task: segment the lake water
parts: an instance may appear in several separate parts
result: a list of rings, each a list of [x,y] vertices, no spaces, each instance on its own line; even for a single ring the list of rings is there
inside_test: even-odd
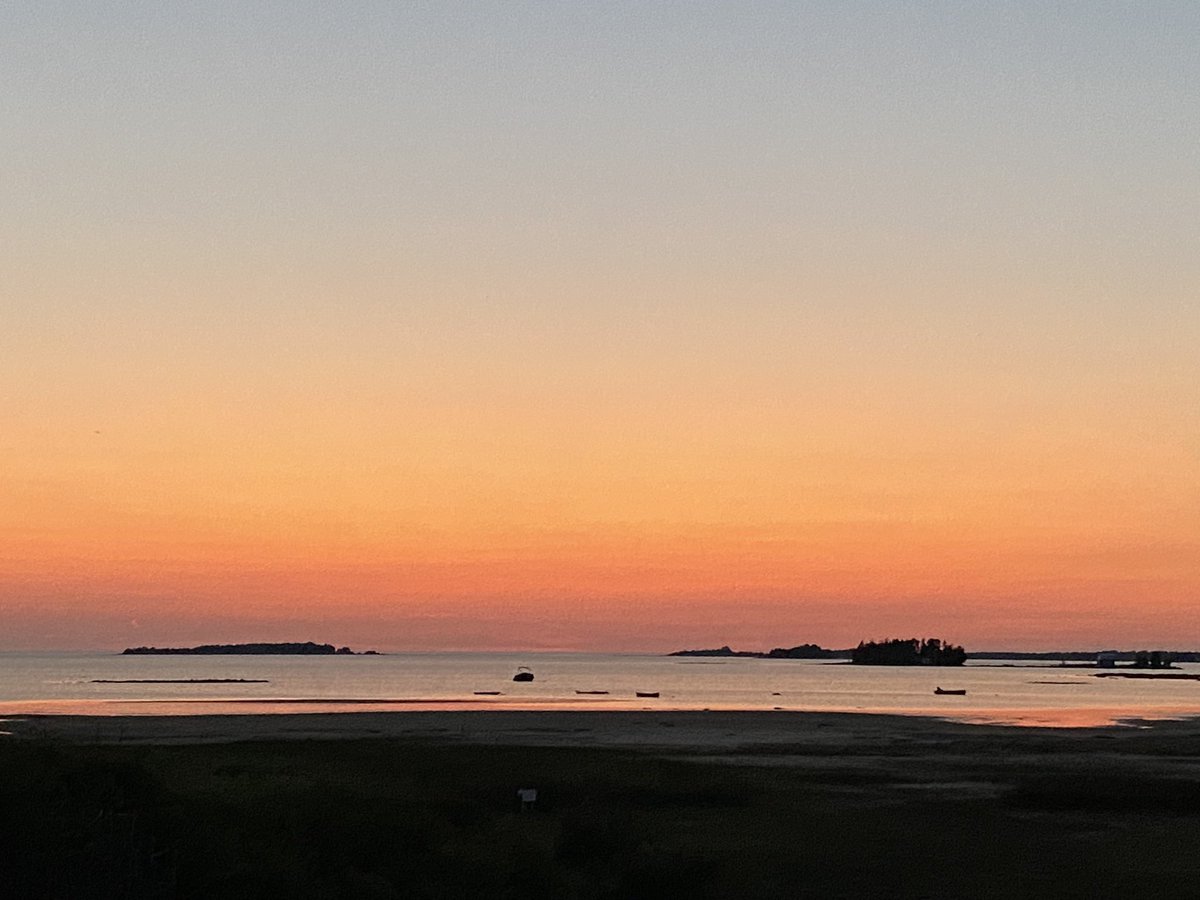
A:
[[[98,715],[296,712],[431,709],[722,709],[872,712],[938,716],[964,721],[1034,725],[1092,725],[1128,720],[1200,716],[1200,681],[1097,678],[1093,669],[1037,664],[1003,665],[975,663],[951,669],[863,667],[838,662],[584,654],[490,654],[438,653],[367,656],[126,656],[110,653],[0,653],[0,715],[73,713]],[[266,683],[226,684],[103,684],[94,680],[197,679],[207,678],[263,679]],[[536,674],[533,683],[512,682],[517,666],[527,666]],[[968,690],[966,696],[935,696],[937,687]],[[1178,667],[1182,673],[1200,674],[1200,663]],[[658,691],[658,699],[635,698],[636,691]],[[501,691],[500,695],[476,695],[476,691]],[[582,694],[577,691],[604,691],[608,694]]]

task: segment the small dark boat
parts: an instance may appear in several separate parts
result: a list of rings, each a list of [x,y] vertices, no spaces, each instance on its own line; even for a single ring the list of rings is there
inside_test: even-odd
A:
[[[476,695],[485,695],[490,696],[501,695],[502,692],[494,690],[486,690],[484,691],[474,691],[473,694]]]
[[[936,687],[934,691],[935,695],[967,695],[967,689],[944,689],[940,687]]]
[[[534,673],[526,667],[519,667],[517,672],[513,677],[513,682],[530,682],[534,680]]]
[[[635,696],[639,698],[657,698],[660,696],[660,692],[656,691],[652,692],[635,691]]]
[[[579,695],[605,695],[609,694],[609,691],[603,690],[576,690],[575,693]]]

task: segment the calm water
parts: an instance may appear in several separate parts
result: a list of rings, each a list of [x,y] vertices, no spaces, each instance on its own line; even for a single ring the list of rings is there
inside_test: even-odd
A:
[[[961,669],[877,668],[816,661],[680,658],[653,656],[570,654],[393,654],[374,657],[200,656],[122,656],[118,654],[0,653],[0,713],[175,714],[277,712],[398,709],[716,709],[858,711],[940,716],[972,721],[1037,725],[1092,725],[1125,719],[1200,716],[1200,682],[1092,678],[1093,670],[1029,665],[1002,667],[969,664]],[[266,679],[262,684],[96,684],[93,679],[187,679],[191,678]],[[512,674],[524,664],[536,674],[533,683],[513,683]],[[934,696],[934,687],[967,688],[967,696]],[[635,691],[659,691],[658,699],[635,699]],[[1200,665],[1184,665],[1180,671],[1200,674]],[[477,696],[475,691],[502,691],[501,696]],[[608,691],[608,695],[585,695],[576,691]]]

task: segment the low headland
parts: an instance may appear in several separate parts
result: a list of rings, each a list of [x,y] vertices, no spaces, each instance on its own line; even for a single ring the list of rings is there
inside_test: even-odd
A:
[[[686,649],[672,652],[667,656],[686,657],[765,658],[800,659],[838,659],[849,660],[852,652],[850,649],[841,650],[827,649],[814,644],[804,644],[789,648],[775,648],[769,651],[756,651],[734,650],[728,645],[713,649]]]

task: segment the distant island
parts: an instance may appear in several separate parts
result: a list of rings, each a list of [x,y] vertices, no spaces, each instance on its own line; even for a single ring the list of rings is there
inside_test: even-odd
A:
[[[90,683],[97,684],[232,684],[269,683],[268,679],[226,678],[188,678],[184,679],[92,679]]]
[[[145,647],[127,648],[122,651],[122,655],[380,655],[374,649],[357,653],[348,647],[335,648],[332,644],[318,644],[310,641],[301,643],[250,643],[203,645],[189,648],[157,647]]]

